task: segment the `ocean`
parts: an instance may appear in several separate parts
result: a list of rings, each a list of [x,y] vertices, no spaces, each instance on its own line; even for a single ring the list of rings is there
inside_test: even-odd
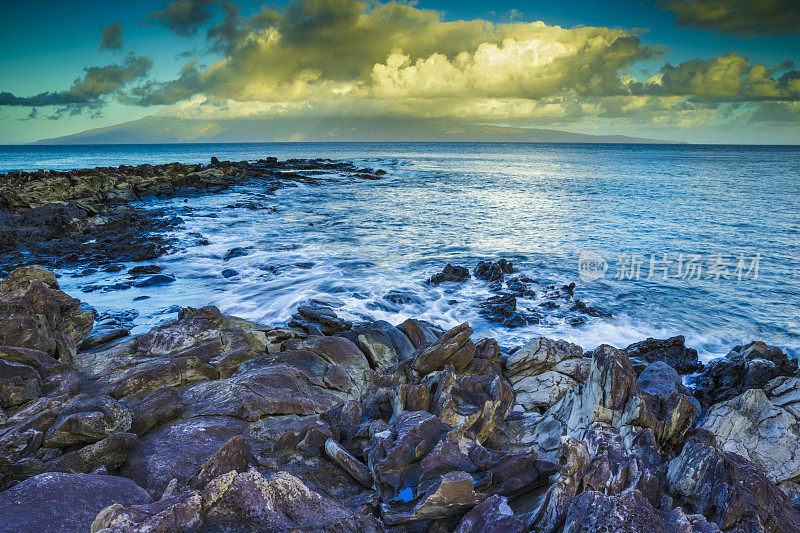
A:
[[[0,146],[0,170],[64,169],[178,161],[207,163],[211,158],[246,160],[268,157],[331,158],[387,171],[382,180],[347,180],[332,174],[322,186],[301,185],[266,194],[257,183],[240,185],[218,195],[146,201],[147,206],[164,206],[184,221],[173,233],[180,246],[156,262],[178,280],[160,287],[84,292],[88,286],[111,286],[125,277],[124,272],[77,276],[80,269],[59,271],[61,288],[104,313],[128,313],[139,332],[174,316],[179,306],[217,305],[225,312],[268,324],[286,323],[298,304],[313,297],[328,300],[341,316],[355,320],[383,319],[396,324],[411,316],[448,327],[468,320],[479,336],[495,336],[503,345],[513,346],[539,335],[570,340],[590,350],[603,342],[622,347],[645,338],[680,335],[706,359],[725,354],[733,346],[759,339],[799,356],[800,349],[800,147],[761,146],[634,145],[472,143],[261,143],[85,146]],[[423,282],[448,263],[474,267],[478,260],[508,258],[520,272],[544,284],[576,283],[575,295],[588,304],[612,313],[612,318],[588,317],[585,323],[574,327],[561,317],[545,317],[540,323],[512,329],[483,319],[475,304],[491,294],[484,281],[431,287]],[[533,308],[542,305],[542,293],[519,304]],[[232,248],[245,248],[247,255],[224,259]]]

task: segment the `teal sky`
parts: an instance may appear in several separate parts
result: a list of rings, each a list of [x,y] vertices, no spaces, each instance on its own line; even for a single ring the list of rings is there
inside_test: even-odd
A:
[[[790,0],[767,2],[724,0],[513,2],[424,1],[390,9],[377,2],[318,0],[266,3],[205,0],[149,1],[136,2],[37,2],[4,6],[0,42],[0,144],[24,143],[111,125],[159,113],[201,120],[263,116],[380,114],[459,118],[472,122],[559,129],[589,133],[620,134],[695,142],[800,143],[800,8]]]

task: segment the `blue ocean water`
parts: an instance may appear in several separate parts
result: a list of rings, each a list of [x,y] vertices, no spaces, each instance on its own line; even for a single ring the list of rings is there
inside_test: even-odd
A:
[[[87,284],[111,285],[124,278],[124,273],[72,277],[73,272],[61,272],[61,287],[101,310],[132,310],[139,331],[174,315],[175,306],[217,304],[223,311],[266,323],[286,322],[298,303],[312,297],[332,298],[344,317],[385,319],[396,323],[408,317],[421,317],[447,326],[469,320],[479,335],[491,335],[512,346],[537,335],[565,338],[589,349],[605,342],[620,346],[646,338],[682,334],[705,358],[724,354],[732,347],[758,338],[800,356],[800,147],[744,146],[526,144],[486,143],[272,143],[264,144],[217,144],[0,147],[0,170],[70,168],[177,161],[208,162],[211,156],[233,160],[322,156],[388,171],[380,181],[351,181],[332,174],[326,185],[285,188],[266,196],[257,184],[242,185],[219,195],[148,202],[172,207],[185,223],[174,232],[182,247],[157,261],[178,280],[163,287],[82,293]],[[458,286],[428,287],[423,281],[449,262],[473,267],[479,259],[507,257],[524,273],[542,282],[577,283],[576,294],[588,304],[613,312],[613,319],[594,317],[576,328],[557,318],[512,330],[483,320],[474,303],[490,294],[485,284],[474,280]],[[248,255],[224,260],[225,252],[235,247],[247,247]],[[226,208],[241,201],[256,201],[266,209]],[[403,293],[403,303],[385,300],[390,290]],[[210,244],[197,246],[198,233]],[[238,273],[223,278],[225,268]]]

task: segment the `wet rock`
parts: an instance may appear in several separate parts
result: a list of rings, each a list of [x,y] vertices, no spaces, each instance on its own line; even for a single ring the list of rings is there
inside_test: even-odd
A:
[[[240,247],[236,247],[229,250],[223,257],[225,261],[239,257],[243,257],[248,255],[249,253],[248,249]]]
[[[454,266],[448,263],[441,273],[436,274],[428,279],[426,283],[430,285],[438,285],[447,282],[461,282],[471,277],[468,268],[458,266]]]
[[[473,272],[477,279],[493,282],[496,281],[502,281],[504,273],[514,273],[515,271],[513,264],[504,259],[500,259],[498,262],[479,261]]]
[[[230,278],[239,275],[238,271],[234,269],[224,269],[221,274],[223,278]]]
[[[522,533],[526,531],[526,525],[515,516],[508,504],[507,498],[495,495],[488,498],[465,514],[454,531],[454,533]]]
[[[478,304],[480,313],[489,321],[497,322],[501,322],[512,316],[517,307],[516,297],[510,294],[503,294],[490,297]]]
[[[700,369],[703,365],[699,362],[697,351],[685,346],[685,338],[681,336],[676,336],[665,340],[651,338],[629,345],[625,350],[631,358],[638,358],[650,363],[657,361],[662,361],[676,369],[679,374],[690,374]]]
[[[768,531],[775,532],[800,530],[800,514],[791,506],[787,497],[765,476],[763,471],[741,456],[716,449],[713,436],[699,430],[696,436],[689,437],[680,455],[669,463],[667,478],[669,490],[676,497],[676,502],[686,510],[703,514],[707,520],[715,522],[722,530],[757,531]]]
[[[91,350],[127,336],[130,335],[130,330],[125,328],[104,327],[93,329],[91,333],[83,340],[79,347],[80,350]]]
[[[176,281],[174,277],[169,275],[163,274],[156,274],[140,281],[134,283],[133,287],[144,288],[165,285],[172,283]]]
[[[64,358],[67,362],[75,355],[76,347],[86,336],[93,327],[94,315],[91,310],[81,306],[80,301],[69,296],[61,291],[53,273],[40,267],[18,267],[6,278],[0,282],[0,345],[12,346],[39,350],[57,358]]]
[[[404,332],[413,345],[415,349],[427,346],[436,341],[443,332],[431,324],[415,319],[408,319],[399,326],[400,330]]]
[[[557,402],[570,389],[580,383],[585,383],[589,373],[590,360],[583,357],[582,347],[562,341],[554,341],[540,336],[513,352],[505,361],[506,372],[516,396],[516,406],[521,410],[541,413]]]
[[[777,377],[797,375],[798,360],[788,358],[780,348],[769,346],[765,343],[759,341],[733,348],[725,357],[712,360],[703,370],[701,374],[689,380],[694,389],[694,395],[700,402],[704,409],[716,403],[730,399],[749,389],[761,389],[771,380]]]
[[[105,475],[54,473],[45,473],[30,478],[0,494],[0,514],[3,518],[0,524],[0,530],[12,532],[43,531],[58,533],[73,533],[79,531],[89,531],[92,523],[99,512],[111,503],[120,503],[124,505],[138,505],[150,503],[151,499],[146,492],[129,479]]]
[[[762,389],[749,389],[740,396],[712,406],[701,423],[701,427],[713,433],[719,446],[727,452],[732,452],[747,458],[765,471],[767,477],[773,482],[793,481],[800,478],[800,458],[797,453],[800,446],[800,431],[797,418],[793,413],[772,403]]]
[[[139,276],[145,274],[157,274],[163,271],[163,267],[156,265],[140,265],[131,268],[127,273],[131,276]]]
[[[441,370],[447,365],[452,365],[457,372],[463,370],[473,358],[475,353],[475,346],[470,337],[473,331],[468,324],[464,323],[452,329],[428,346],[417,350],[414,355],[413,366],[420,374],[424,375],[437,370]]]
[[[576,299],[574,304],[570,309],[570,311],[575,311],[594,317],[598,317],[609,318],[613,315],[611,313],[603,311],[591,306],[587,306],[584,302],[579,299]]]
[[[297,311],[292,317],[288,326],[301,328],[305,330],[310,334],[314,334],[331,335],[345,331],[352,327],[351,323],[338,317],[335,312],[331,307],[317,303],[309,302],[309,303],[298,306]]]

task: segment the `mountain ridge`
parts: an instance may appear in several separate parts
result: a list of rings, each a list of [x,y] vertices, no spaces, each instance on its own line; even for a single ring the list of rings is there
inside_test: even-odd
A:
[[[548,129],[539,129],[473,124],[444,119],[418,119],[391,117],[357,118],[290,118],[206,120],[181,118],[155,115],[131,121],[63,136],[38,140],[31,144],[44,145],[87,144],[151,144],[174,143],[298,142],[534,142],[654,144],[679,144],[677,142],[615,135],[592,135]]]

